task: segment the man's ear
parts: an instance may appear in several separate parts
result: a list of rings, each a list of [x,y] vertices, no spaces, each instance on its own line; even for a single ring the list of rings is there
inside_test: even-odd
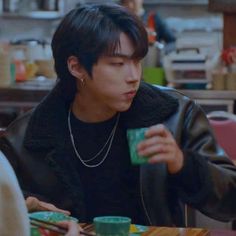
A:
[[[70,56],[67,60],[67,64],[69,72],[75,77],[75,78],[80,79],[84,77],[84,73],[85,73],[83,66],[80,63],[77,57],[74,56]]]

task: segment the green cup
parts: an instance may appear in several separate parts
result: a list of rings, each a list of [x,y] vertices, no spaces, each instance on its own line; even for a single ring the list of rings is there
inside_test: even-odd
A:
[[[137,151],[137,146],[141,141],[145,139],[145,133],[148,128],[139,128],[135,129],[128,129],[127,132],[127,136],[129,147],[130,155],[131,159],[131,163],[136,165],[137,164],[142,164],[147,163],[148,159],[146,157],[142,156],[139,155]]]
[[[129,234],[130,227],[131,223],[131,219],[127,217],[119,216],[98,216],[100,217],[95,217],[93,220],[94,225],[96,234],[96,236],[128,236]]]

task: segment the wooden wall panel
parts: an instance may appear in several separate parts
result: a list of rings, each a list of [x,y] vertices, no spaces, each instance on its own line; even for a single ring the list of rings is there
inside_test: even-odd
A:
[[[223,12],[231,13],[235,12],[236,14],[236,0],[209,0],[209,9],[210,11]]]
[[[224,13],[224,20],[223,37],[223,47],[226,48],[233,46],[235,47],[236,45],[236,29],[235,31],[236,25],[236,13]]]
[[[225,49],[232,46],[236,46],[236,29],[235,31],[236,23],[236,0],[209,0],[209,4],[208,6],[210,11],[222,12],[224,16],[224,20],[223,37],[223,46]]]

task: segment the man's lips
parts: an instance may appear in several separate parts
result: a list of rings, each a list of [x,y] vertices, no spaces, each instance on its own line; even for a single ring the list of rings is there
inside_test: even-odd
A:
[[[136,90],[131,90],[133,91],[130,91],[124,94],[126,97],[126,98],[130,99],[134,98],[134,97],[136,94]]]

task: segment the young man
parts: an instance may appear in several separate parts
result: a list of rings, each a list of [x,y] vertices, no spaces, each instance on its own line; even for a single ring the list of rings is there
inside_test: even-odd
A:
[[[226,221],[235,218],[236,208],[234,202],[236,191],[236,168],[216,143],[208,122],[201,108],[193,101],[174,90],[149,85],[141,82],[142,71],[141,60],[147,53],[148,43],[146,30],[139,18],[119,5],[86,5],[75,9],[68,13],[57,28],[52,40],[52,48],[58,80],[57,85],[43,101],[31,112],[12,123],[0,143],[0,147],[7,156],[14,167],[25,196],[30,196],[55,205],[44,205],[44,208],[55,210],[55,206],[68,211],[82,222],[91,222],[96,215],[123,215],[131,217],[133,223],[148,225],[184,226],[183,204],[188,204],[217,219]],[[126,134],[128,128],[150,127],[145,134],[146,138],[137,147],[139,154],[147,157],[148,163],[140,166],[131,164]],[[34,210],[42,210],[42,203],[38,209],[36,204]]]

